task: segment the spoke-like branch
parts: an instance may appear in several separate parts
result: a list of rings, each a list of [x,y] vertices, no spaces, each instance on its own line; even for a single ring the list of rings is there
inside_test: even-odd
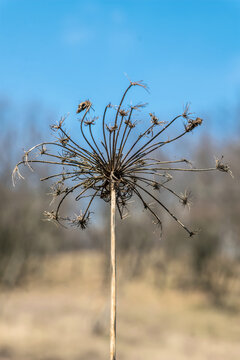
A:
[[[74,178],[78,178],[78,180],[81,174],[79,172],[79,176],[76,172],[63,172],[61,173],[52,175],[42,178],[40,178],[40,181],[44,181],[57,177],[62,177],[63,179],[58,181],[63,181]],[[69,174],[69,176],[65,176],[67,175]],[[71,174],[73,175],[70,175]]]
[[[69,141],[75,145],[75,146],[72,145],[68,143],[68,146],[75,151],[79,152],[79,154],[83,157],[85,156],[90,162],[92,158],[92,160],[95,164],[96,162],[96,160],[94,156],[88,150],[81,147],[74,141],[72,139],[62,128],[59,128],[59,129],[64,135],[68,140]],[[63,148],[67,148],[65,144],[63,147]],[[84,121],[84,118],[86,114],[85,114],[83,118]],[[84,134],[83,135],[84,137]]]
[[[163,184],[165,183],[159,183],[153,180],[147,178],[136,176],[127,176],[129,177],[133,177],[133,178],[138,180],[150,186],[154,189],[156,189],[160,190],[161,187],[165,189],[174,195],[180,200],[182,200],[182,196],[178,194],[173,190],[165,185]],[[167,182],[168,182],[168,180],[164,181]]]
[[[78,188],[82,186],[82,183],[78,184],[77,184],[69,189],[64,195],[61,199],[59,203],[58,204],[56,211],[56,219],[58,222],[59,212],[61,207],[66,197],[71,193]],[[87,190],[86,188],[85,190]]]
[[[98,153],[101,158],[101,159],[104,164],[105,165],[106,165],[106,161],[96,142],[93,136],[92,132],[91,125],[89,125],[89,129],[91,137],[96,147]]]
[[[89,108],[87,108],[83,117],[81,120],[81,124],[80,126],[81,132],[83,136],[83,137],[86,142],[90,147],[94,153],[98,158],[98,154],[96,150],[88,140],[84,133],[83,128],[84,121],[87,114],[90,110],[90,106]]]
[[[122,163],[124,167],[140,152],[141,152],[156,138],[163,132],[179,118],[183,115],[178,115],[173,119],[165,126],[155,135],[148,141],[136,152],[131,156],[130,157],[129,159],[124,162],[126,163],[122,162]]]
[[[116,166],[117,167],[119,162],[121,159],[123,148],[123,144],[126,132],[128,127],[127,122],[128,124],[131,120],[132,113],[134,109],[135,108],[131,107],[125,126],[121,140],[119,150],[117,155]]]
[[[161,147],[172,142],[177,140],[183,136],[188,132],[186,131],[183,132],[183,133],[172,139],[165,141],[158,142],[149,146],[144,149],[144,151],[139,151],[132,159],[132,160],[124,167],[127,168],[133,164],[136,160],[137,159],[138,161],[143,158],[144,158],[149,154],[157,150]]]
[[[106,151],[108,159],[109,163],[110,161],[110,157],[107,144],[106,137],[105,121],[107,110],[111,105],[110,102],[105,108],[103,116],[102,127],[103,131],[104,143],[104,147]]]
[[[193,172],[204,172],[213,171],[217,170],[216,167],[210,168],[170,168],[158,167],[154,168],[150,167],[144,167],[140,165],[139,166],[132,168],[128,171],[125,172],[128,173],[135,172],[133,173],[139,172],[139,173],[147,171],[152,171],[152,174],[156,173],[155,172],[164,170],[165,171],[174,171]]]
[[[98,189],[92,196],[91,194],[91,200],[90,200],[86,209],[84,213],[83,218],[85,218],[87,214],[94,199],[99,191]]]
[[[192,236],[194,235],[194,232],[189,230],[172,212],[159,200],[147,190],[140,185],[136,183],[135,186],[136,186],[146,193],[153,199],[162,207],[163,207],[168,214],[177,222],[178,222],[179,225],[186,230],[189,235]],[[133,182],[132,184],[134,184]]]
[[[148,209],[156,219],[157,220],[157,224],[160,225],[162,231],[162,223],[159,217],[158,216],[151,208],[146,202],[143,198],[140,193],[136,188],[137,187],[135,187],[133,182],[126,179],[123,179],[129,184],[130,184],[131,187],[134,193],[138,196],[142,203],[145,209]]]

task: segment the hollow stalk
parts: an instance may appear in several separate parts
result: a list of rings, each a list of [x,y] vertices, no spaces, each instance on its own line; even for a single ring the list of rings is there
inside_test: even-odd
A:
[[[116,196],[114,184],[114,180],[111,183],[111,308],[110,331],[110,360],[116,360],[116,255],[115,234],[115,223],[116,201]]]

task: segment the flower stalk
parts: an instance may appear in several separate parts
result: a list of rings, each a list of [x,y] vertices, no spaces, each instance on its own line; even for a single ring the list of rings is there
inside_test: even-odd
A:
[[[116,297],[117,299],[116,293],[117,289],[116,288],[117,283],[116,276],[116,252],[115,229],[115,225],[116,203],[116,195],[114,183],[114,179],[111,182],[111,251],[111,304],[111,308],[110,331],[110,360],[116,360]]]

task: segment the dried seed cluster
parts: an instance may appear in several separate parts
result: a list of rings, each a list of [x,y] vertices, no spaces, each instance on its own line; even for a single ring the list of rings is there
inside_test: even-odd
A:
[[[89,222],[91,213],[90,209],[94,199],[98,197],[106,202],[110,201],[110,188],[113,181],[116,192],[116,203],[121,218],[125,217],[129,200],[135,195],[139,198],[143,205],[155,218],[155,222],[161,226],[161,221],[152,204],[158,204],[187,231],[190,236],[194,235],[168,208],[155,193],[162,188],[173,194],[183,205],[190,206],[190,191],[179,194],[165,184],[172,180],[174,172],[179,171],[197,172],[218,170],[232,174],[228,165],[222,164],[222,160],[216,160],[216,164],[213,168],[199,169],[193,168],[188,159],[170,160],[165,161],[149,157],[154,152],[165,145],[175,141],[202,124],[202,119],[193,117],[189,110],[188,104],[183,113],[177,116],[169,122],[160,121],[154,113],[149,113],[150,117],[149,125],[136,139],[133,143],[129,144],[130,136],[137,124],[132,118],[135,112],[140,110],[147,104],[140,104],[128,106],[124,106],[125,97],[131,88],[137,86],[147,89],[143,82],[130,82],[122,97],[118,107],[108,104],[105,108],[102,119],[102,142],[99,136],[94,136],[92,129],[98,118],[94,117],[88,117],[92,108],[92,104],[89,100],[79,103],[76,113],[81,115],[80,124],[80,130],[86,145],[75,142],[64,128],[65,117],[51,127],[52,131],[57,133],[56,140],[51,142],[44,142],[36,145],[24,153],[23,159],[16,166],[13,172],[13,183],[16,176],[23,178],[19,171],[19,165],[26,165],[32,170],[31,164],[36,163],[49,164],[55,173],[40,180],[54,179],[54,183],[51,187],[52,202],[59,198],[55,211],[43,212],[47,220],[59,223],[64,226],[68,224],[85,229]],[[73,218],[61,216],[60,211],[63,203],[67,196],[72,193],[76,194],[76,202],[86,197],[88,201],[86,208]],[[169,139],[163,140],[164,131],[181,118],[185,120],[184,130],[178,135]],[[110,108],[114,110],[114,119],[111,125],[106,124],[106,118]],[[148,204],[146,198],[151,198],[152,202]],[[175,167],[178,163],[186,166]],[[84,130],[88,128],[88,136]],[[71,186],[67,185],[71,180]],[[154,180],[150,178],[154,175]],[[61,170],[57,171],[59,166]]]

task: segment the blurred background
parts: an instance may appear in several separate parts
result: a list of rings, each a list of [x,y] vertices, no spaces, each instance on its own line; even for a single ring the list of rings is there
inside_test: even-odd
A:
[[[161,240],[149,217],[132,203],[131,216],[122,222],[117,222],[118,282],[118,353],[120,359],[144,360],[217,359],[238,360],[240,352],[240,221],[239,163],[240,151],[240,0],[151,0],[93,1],[61,0],[35,1],[0,0],[0,126],[0,351],[0,360],[100,360],[108,357],[109,289],[109,207],[97,202],[90,226],[86,231],[65,230],[43,220],[42,212],[50,207],[49,186],[40,182],[39,176],[50,174],[49,168],[38,168],[35,174],[24,170],[25,180],[18,181],[14,189],[11,180],[11,172],[25,150],[49,137],[49,125],[69,113],[67,129],[77,137],[79,124],[75,115],[78,103],[89,98],[94,104],[95,114],[101,116],[105,105],[111,102],[117,104],[130,79],[135,81],[143,79],[149,86],[150,93],[138,90],[130,95],[129,102],[138,99],[149,104],[142,114],[147,116],[151,110],[162,120],[168,121],[182,112],[186,103],[191,102],[191,110],[205,120],[201,127],[167,150],[173,157],[180,158],[186,156],[202,167],[214,164],[214,157],[222,157],[231,167],[235,179],[224,173],[206,173],[196,176],[191,174],[177,177],[177,190],[181,192],[188,188],[193,194],[191,212],[163,193],[164,202],[190,227],[202,229],[197,237],[189,238],[162,210],[163,234]]]

